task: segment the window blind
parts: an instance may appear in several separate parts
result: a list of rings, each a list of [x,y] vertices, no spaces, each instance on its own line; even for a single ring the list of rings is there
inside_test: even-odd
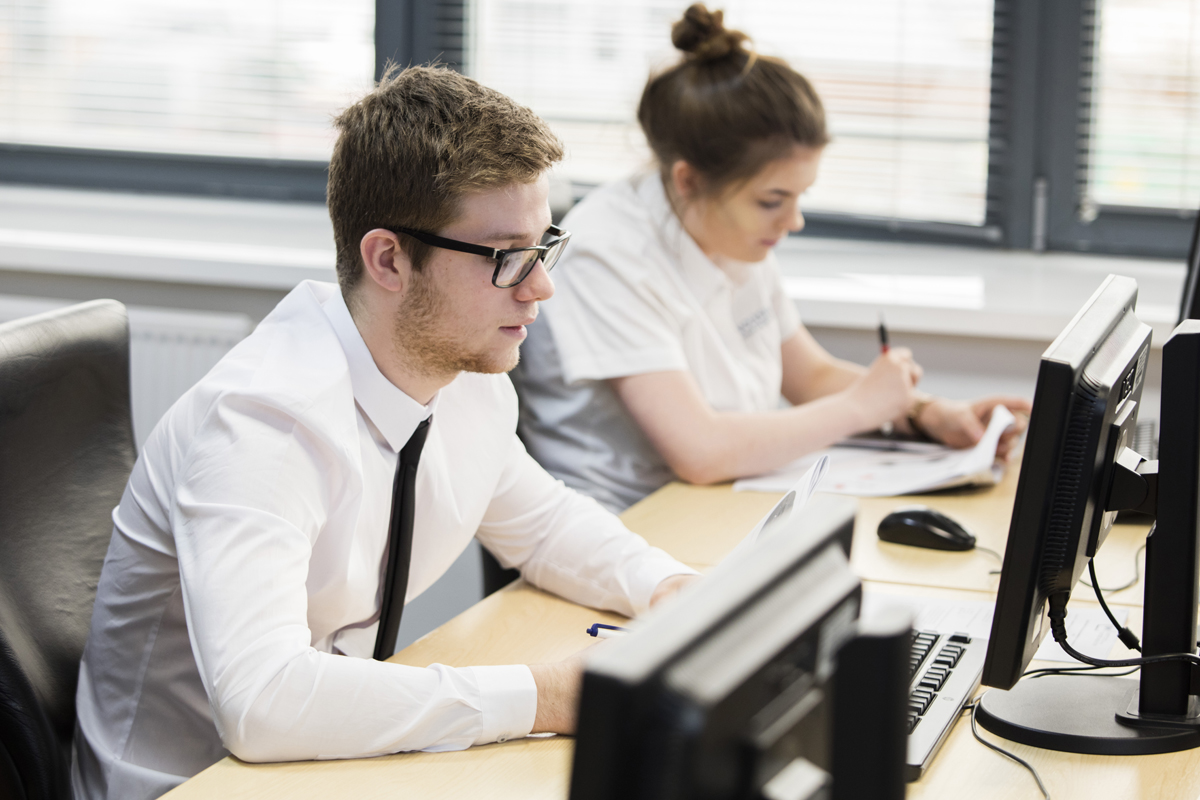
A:
[[[89,148],[250,157],[323,160],[329,157],[333,140],[330,117],[370,87],[374,68],[374,0],[106,0],[0,0],[0,141]]]
[[[1092,81],[1084,86],[1086,110],[1091,112],[1090,124],[1081,129],[1091,135],[1081,143],[1082,160],[1080,181],[1085,186],[1080,211],[1086,222],[1101,207],[1130,207],[1193,212],[1200,206],[1200,0],[1099,0],[1092,48]]]
[[[725,8],[727,25],[749,33],[760,53],[783,57],[813,82],[826,106],[831,136],[818,181],[805,200],[806,209],[864,216],[982,225],[986,215],[993,0],[850,0],[841,4],[808,0],[731,0],[709,6]],[[656,0],[612,0],[604,4],[578,0],[475,0],[472,8],[469,68],[473,76],[531,106],[554,126],[567,145],[566,175],[579,183],[601,183],[647,166],[651,159],[635,119],[636,105],[649,71],[671,65],[679,56],[670,44],[670,28],[688,3]]]

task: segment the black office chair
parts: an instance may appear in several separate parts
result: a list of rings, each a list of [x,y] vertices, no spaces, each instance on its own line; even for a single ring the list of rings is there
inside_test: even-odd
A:
[[[130,409],[128,325],[124,307],[113,300],[99,300],[0,325],[0,798],[31,800],[70,800],[70,747],[75,725],[75,693],[80,659],[86,641],[98,579],[111,534],[111,511],[119,502],[136,456]]]
[[[520,577],[520,571],[514,568],[510,569],[504,568],[493,554],[486,547],[481,549],[482,557],[483,595],[487,596],[503,588]]]

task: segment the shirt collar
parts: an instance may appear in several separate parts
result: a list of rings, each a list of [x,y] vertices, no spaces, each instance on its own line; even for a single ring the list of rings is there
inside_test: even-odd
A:
[[[729,276],[708,257],[685,229],[671,205],[660,177],[658,173],[650,173],[642,179],[637,191],[646,203],[667,247],[675,251],[678,257],[679,270],[683,281],[702,304],[719,291],[726,290],[732,285]]]
[[[428,405],[422,405],[398,388],[382,374],[360,333],[339,290],[321,305],[340,342],[347,360],[354,397],[363,412],[383,435],[391,449],[397,452],[403,448],[420,422],[433,414],[440,395],[436,393]]]

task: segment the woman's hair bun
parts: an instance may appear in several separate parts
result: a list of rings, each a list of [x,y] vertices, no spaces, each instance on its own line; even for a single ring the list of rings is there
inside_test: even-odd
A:
[[[688,54],[696,60],[705,61],[719,59],[738,51],[743,51],[742,43],[749,38],[739,31],[724,28],[722,10],[709,11],[703,3],[693,3],[684,13],[683,17],[672,26],[672,42],[676,48]]]

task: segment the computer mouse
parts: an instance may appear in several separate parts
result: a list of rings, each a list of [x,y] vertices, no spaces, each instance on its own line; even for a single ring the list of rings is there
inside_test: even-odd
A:
[[[878,526],[878,535],[881,540],[905,545],[944,550],[964,551],[975,548],[976,537],[960,524],[940,511],[924,506],[912,506],[898,509],[885,516]]]

